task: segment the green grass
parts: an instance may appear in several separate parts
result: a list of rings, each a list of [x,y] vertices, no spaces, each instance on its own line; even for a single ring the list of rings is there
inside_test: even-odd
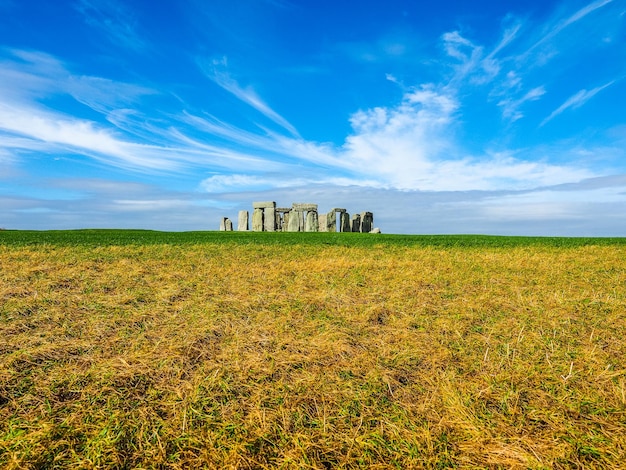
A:
[[[201,232],[89,231],[0,232],[0,468],[535,468],[620,468],[626,459],[626,247],[621,239],[516,238],[471,236],[405,236],[357,234],[286,234]]]
[[[193,232],[166,232],[143,230],[85,229],[87,230],[51,231],[16,231],[10,230],[0,231],[0,243],[17,246],[49,244],[63,246],[83,245],[94,246],[120,245],[185,244],[209,243],[214,244],[238,244],[321,245],[356,246],[426,246],[449,247],[508,247],[533,246],[578,247],[591,245],[604,246],[613,246],[626,245],[626,238],[558,237],[520,237],[477,235],[411,235],[340,233],[291,233],[199,231]]]

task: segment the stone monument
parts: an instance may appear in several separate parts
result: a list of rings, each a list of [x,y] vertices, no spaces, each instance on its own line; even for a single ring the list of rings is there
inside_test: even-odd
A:
[[[276,231],[291,232],[352,232],[371,233],[373,228],[373,212],[366,212],[356,213],[351,217],[345,208],[333,208],[327,213],[318,213],[318,204],[308,203],[293,203],[291,208],[285,207],[276,207],[276,201],[264,201],[260,202],[253,202],[253,211],[251,221],[251,230],[272,232]],[[250,231],[250,215],[248,211],[240,210],[238,216],[237,231]],[[233,226],[229,218],[223,217],[220,223],[220,231],[233,231]],[[336,218],[339,213],[339,220]]]

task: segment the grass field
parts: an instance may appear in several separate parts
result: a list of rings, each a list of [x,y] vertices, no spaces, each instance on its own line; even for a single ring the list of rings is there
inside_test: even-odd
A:
[[[143,231],[86,231],[46,232],[0,231],[0,468],[17,468],[619,468],[626,459],[626,239],[580,239],[461,236],[426,237],[358,234],[166,233]]]

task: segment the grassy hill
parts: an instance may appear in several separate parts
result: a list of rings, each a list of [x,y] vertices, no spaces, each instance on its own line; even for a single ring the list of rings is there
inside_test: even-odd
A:
[[[415,468],[617,468],[626,460],[626,261],[626,240],[459,236],[414,236],[351,234],[308,234],[84,230],[51,232],[0,231],[0,467],[13,468]]]

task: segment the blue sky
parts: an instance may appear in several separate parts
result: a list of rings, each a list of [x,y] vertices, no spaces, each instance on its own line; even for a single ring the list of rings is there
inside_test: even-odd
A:
[[[221,216],[233,217],[256,200],[275,200],[282,207],[298,201],[318,203],[322,211],[344,206],[351,212],[374,211],[375,224],[387,233],[480,233],[514,235],[626,236],[626,0],[566,1],[466,1],[188,0],[154,2],[145,0],[0,0],[0,227],[17,229],[140,228],[163,230],[216,230]]]

